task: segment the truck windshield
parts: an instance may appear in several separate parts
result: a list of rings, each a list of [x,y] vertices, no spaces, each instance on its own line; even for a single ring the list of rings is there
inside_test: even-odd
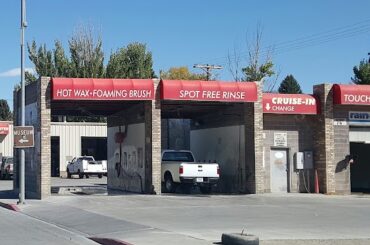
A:
[[[163,155],[162,161],[173,161],[190,162],[194,162],[194,159],[191,153],[189,152],[165,152]]]

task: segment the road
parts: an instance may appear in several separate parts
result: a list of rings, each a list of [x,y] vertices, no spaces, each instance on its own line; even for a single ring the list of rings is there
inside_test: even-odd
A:
[[[259,236],[263,245],[282,244],[370,244],[370,196],[363,195],[341,196],[334,196],[307,194],[289,194],[275,195],[271,194],[255,195],[198,195],[164,194],[159,196],[153,195],[141,195],[122,193],[118,195],[54,195],[44,201],[27,200],[27,205],[21,206],[19,214],[31,219],[41,221],[51,226],[81,237],[94,237],[118,239],[135,245],[148,244],[170,244],[182,244],[209,245],[220,241],[222,233],[244,232]],[[17,200],[2,200],[13,203]],[[306,241],[297,243],[297,240]],[[313,240],[317,243],[308,243]]]
[[[226,196],[222,195],[205,196],[201,195],[164,195],[160,196],[140,195],[96,196],[54,196],[46,201],[32,203],[22,209],[22,213],[86,236],[110,237],[135,244],[161,244],[169,239],[178,244],[210,244],[220,241],[221,234],[242,231],[259,236],[261,240],[292,239],[370,239],[370,198],[359,196],[331,196],[296,194],[276,195],[266,194],[260,195]]]

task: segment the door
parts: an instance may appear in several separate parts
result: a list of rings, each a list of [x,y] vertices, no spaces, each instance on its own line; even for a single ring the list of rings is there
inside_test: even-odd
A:
[[[51,177],[59,177],[60,175],[60,141],[59,137],[51,137]],[[65,171],[64,169],[63,171]]]
[[[270,184],[271,182],[271,192],[274,193],[286,193],[287,191],[288,176],[287,175],[288,170],[287,167],[287,150],[285,149],[271,149],[270,156],[270,166],[271,174],[270,172],[271,179]]]

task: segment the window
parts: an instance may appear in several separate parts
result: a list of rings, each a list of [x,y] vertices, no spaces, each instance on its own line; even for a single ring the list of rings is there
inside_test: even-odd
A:
[[[162,161],[173,161],[190,162],[194,162],[194,159],[191,153],[189,152],[165,152],[163,155]]]

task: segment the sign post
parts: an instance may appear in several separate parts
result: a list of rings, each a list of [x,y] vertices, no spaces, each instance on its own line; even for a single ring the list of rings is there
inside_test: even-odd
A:
[[[26,0],[21,0],[21,44],[20,42],[21,50],[21,126],[25,126],[25,97],[26,99],[25,92],[25,66],[24,43],[24,38],[25,28],[27,27],[26,14]],[[24,149],[21,149],[20,152],[19,177],[19,199],[18,204],[22,205],[23,204],[25,203],[25,153]]]

